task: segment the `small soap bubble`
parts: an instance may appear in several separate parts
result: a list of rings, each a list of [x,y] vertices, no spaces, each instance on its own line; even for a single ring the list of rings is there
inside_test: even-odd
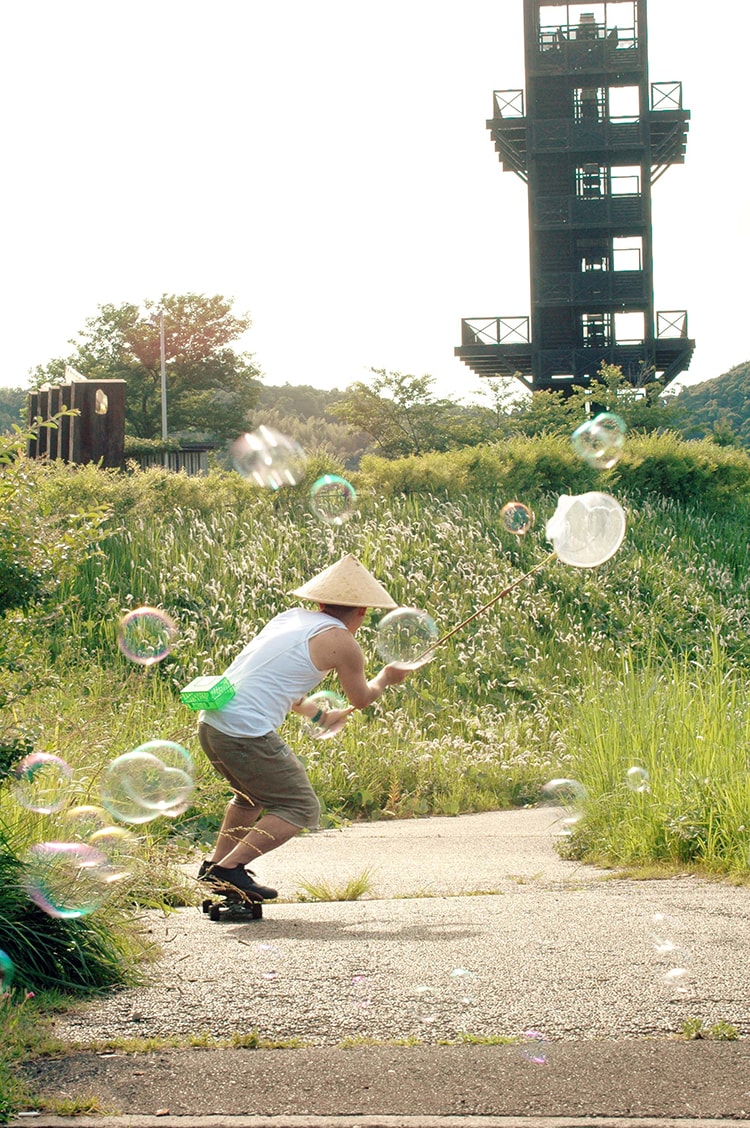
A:
[[[560,821],[560,835],[570,835],[575,825],[582,818],[587,800],[587,793],[585,787],[579,782],[573,779],[563,778],[550,780],[542,789],[542,801],[551,804],[565,808],[567,816]]]
[[[151,666],[161,661],[168,655],[177,636],[177,628],[174,622],[166,612],[152,607],[143,606],[126,613],[118,623],[117,634],[118,645],[123,655],[131,661],[147,667]]]
[[[435,621],[425,611],[409,607],[399,607],[385,615],[378,625],[376,636],[376,646],[379,654],[387,664],[394,664],[407,669],[417,669],[431,661],[435,653],[432,648],[439,638],[439,632]]]
[[[662,984],[667,991],[672,995],[676,997],[683,997],[691,994],[692,982],[692,978],[689,969],[683,966],[671,967],[662,977]]]
[[[348,716],[341,717],[333,722],[328,719],[328,714],[333,710],[342,710],[350,708],[346,698],[341,695],[329,690],[323,690],[309,696],[303,701],[303,705],[315,710],[311,715],[304,718],[302,724],[304,731],[313,739],[327,739],[340,732],[348,720]]]
[[[14,965],[11,959],[4,950],[0,950],[0,994],[6,991],[10,986],[13,980],[15,973]]]
[[[354,1005],[359,1008],[365,1008],[370,1006],[372,1001],[369,992],[369,982],[367,976],[359,974],[352,977],[352,997]]]
[[[337,475],[326,474],[318,479],[310,489],[310,503],[313,513],[320,519],[332,526],[341,526],[351,518],[355,510],[357,495],[353,486],[345,479]]]
[[[523,535],[533,527],[535,520],[535,515],[529,507],[519,501],[512,501],[505,504],[501,510],[500,515],[501,520],[506,530],[519,537]]]
[[[194,784],[194,764],[190,753],[181,745],[175,742],[157,739],[144,743],[134,750],[139,753],[156,756],[165,767],[156,801],[160,813],[170,817],[176,817],[186,811],[190,805]]]
[[[574,449],[579,456],[596,469],[610,469],[618,462],[622,454],[625,440],[626,426],[623,420],[614,413],[604,412],[586,421],[574,431],[571,440]]]
[[[22,884],[29,898],[45,913],[56,918],[74,919],[86,916],[101,906],[108,893],[107,874],[108,868],[106,856],[94,847],[81,843],[59,842],[42,842],[31,847],[22,859],[23,867]]]
[[[421,1024],[428,1025],[436,1021],[437,1017],[436,1002],[433,990],[430,986],[423,984],[419,984],[413,989],[414,1007],[417,1019]]]
[[[234,466],[241,476],[264,488],[275,491],[283,487],[299,484],[304,478],[306,457],[302,448],[295,440],[270,427],[261,425],[257,430],[240,435],[231,446],[230,451]]]
[[[626,783],[629,789],[637,793],[647,793],[650,791],[649,774],[645,768],[637,766],[630,767],[626,774]]]
[[[61,821],[61,835],[67,841],[88,842],[92,835],[108,826],[111,821],[109,813],[102,807],[94,805],[79,805],[71,808],[64,812]]]
[[[120,826],[106,826],[92,833],[88,844],[100,851],[105,857],[107,865],[105,879],[108,884],[119,881],[131,875],[133,868],[137,861],[138,839],[133,833]]]
[[[537,1030],[527,1030],[522,1033],[521,1051],[523,1058],[533,1064],[542,1065],[547,1064],[548,1060],[545,1035]]]
[[[62,809],[68,800],[74,770],[61,758],[50,753],[35,752],[25,756],[11,771],[11,791],[16,801],[27,810],[40,814],[50,814]]]
[[[472,983],[475,978],[474,973],[470,970],[462,967],[451,969],[450,978],[453,986],[458,993],[458,1002],[465,1006],[470,1006],[475,1003],[475,999],[470,993]]]

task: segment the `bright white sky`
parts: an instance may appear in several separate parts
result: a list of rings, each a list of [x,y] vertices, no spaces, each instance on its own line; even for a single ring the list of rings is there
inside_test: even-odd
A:
[[[376,367],[435,376],[434,393],[463,399],[482,389],[483,382],[453,356],[462,317],[529,314],[525,184],[501,168],[484,121],[492,115],[492,90],[524,87],[522,0],[133,0],[23,0],[3,7],[0,84],[3,112],[2,355],[0,386],[26,386],[29,369],[70,351],[68,344],[100,304],[157,299],[163,292],[223,294],[254,319],[243,346],[254,354],[267,382],[344,388]],[[653,207],[656,309],[688,309],[690,334],[698,342],[688,381],[707,380],[750,358],[747,270],[750,247],[749,169],[744,125],[747,115],[747,8],[743,0],[724,0],[712,21],[698,5],[649,0],[650,80],[683,82],[684,105],[693,112],[685,165],[672,167],[654,187]]]

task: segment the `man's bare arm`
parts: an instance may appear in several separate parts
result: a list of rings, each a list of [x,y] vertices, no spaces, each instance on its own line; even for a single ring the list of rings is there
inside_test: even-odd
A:
[[[365,675],[364,655],[352,634],[347,631],[334,628],[313,637],[310,641],[310,656],[315,665],[322,670],[335,670],[342,689],[350,703],[357,709],[363,709],[379,698],[388,686],[401,684],[408,675],[408,671],[391,665],[384,666],[374,678],[368,680]]]

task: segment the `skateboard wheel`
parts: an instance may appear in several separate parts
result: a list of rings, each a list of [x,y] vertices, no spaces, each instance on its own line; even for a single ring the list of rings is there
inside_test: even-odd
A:
[[[213,902],[209,899],[204,899],[202,903],[202,913],[208,913]]]
[[[209,919],[212,921],[217,921],[221,919],[221,907],[217,904],[211,904],[208,911],[209,915]]]

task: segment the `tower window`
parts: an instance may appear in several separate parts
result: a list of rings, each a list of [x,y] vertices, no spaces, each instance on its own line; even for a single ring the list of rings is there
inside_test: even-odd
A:
[[[588,87],[575,88],[573,93],[574,101],[574,119],[576,123],[600,122],[604,120],[606,100],[605,95],[605,88],[592,86]]]
[[[635,311],[628,312],[616,312],[614,316],[615,338],[615,344],[639,344],[643,342],[645,331],[645,317],[643,312]]]
[[[611,343],[611,317],[609,313],[599,312],[597,313],[585,313],[581,315],[581,333],[583,345],[587,347],[605,347]]]
[[[576,195],[580,198],[591,199],[606,196],[607,167],[596,163],[587,163],[575,169],[576,183]]]
[[[603,239],[587,238],[581,238],[576,241],[576,250],[580,271],[586,273],[596,271],[607,271],[611,269],[611,259],[609,242]]]
[[[639,88],[635,86],[614,86],[608,88],[608,116],[611,121],[622,122],[631,122],[639,120],[640,114],[640,105]]]
[[[642,271],[643,239],[639,236],[632,237],[614,237],[613,242],[613,250],[612,255],[613,269],[617,271]]]
[[[636,196],[641,194],[641,166],[616,166],[611,169],[610,176],[610,188],[612,196]]]

